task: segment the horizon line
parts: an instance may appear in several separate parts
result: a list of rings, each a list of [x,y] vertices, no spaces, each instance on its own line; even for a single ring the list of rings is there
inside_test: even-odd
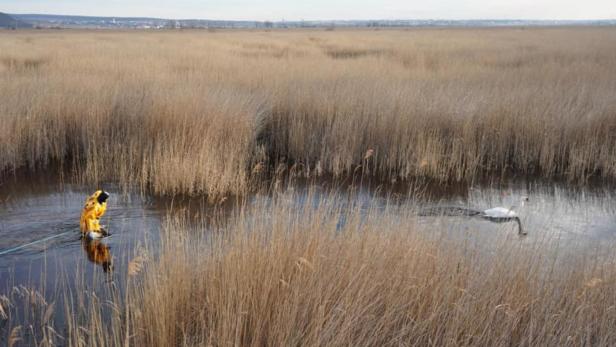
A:
[[[93,15],[68,14],[48,13],[38,13],[26,12],[28,13],[4,12],[0,11],[0,13],[4,13],[10,15],[37,15],[52,16],[75,17],[106,18],[123,18],[127,19],[131,18],[165,20],[186,21],[218,21],[241,22],[271,22],[275,23],[294,22],[331,22],[335,21],[342,22],[365,21],[529,21],[547,21],[577,22],[594,21],[616,21],[616,18],[611,18],[565,19],[559,19],[543,18],[539,19],[519,18],[454,18],[401,18],[387,19],[385,18],[353,19],[294,19],[286,20],[283,18],[279,20],[247,19],[219,19],[197,18],[172,18],[141,16],[115,16],[103,15],[99,16]]]

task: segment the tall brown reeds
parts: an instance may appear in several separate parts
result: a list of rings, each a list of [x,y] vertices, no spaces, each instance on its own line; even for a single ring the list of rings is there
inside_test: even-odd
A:
[[[139,271],[132,265],[115,271],[129,271],[130,288],[124,302],[119,297],[107,302],[87,290],[76,290],[82,298],[67,306],[68,329],[49,340],[76,346],[134,345],[141,346],[267,346],[271,345],[324,346],[356,345],[361,346],[405,345],[412,346],[509,346],[513,345],[558,346],[578,345],[611,346],[616,342],[613,324],[616,319],[616,275],[613,256],[590,257],[576,253],[573,248],[563,248],[549,238],[536,238],[530,241],[505,228],[495,237],[481,243],[469,242],[472,236],[445,239],[435,225],[418,225],[413,216],[391,208],[384,211],[370,208],[333,208],[326,197],[317,203],[299,208],[283,198],[271,205],[256,203],[239,210],[233,218],[214,229],[203,230],[176,216],[166,222],[161,256],[152,258],[137,257]],[[100,312],[106,307],[111,307],[109,317]]]
[[[385,180],[402,180],[421,177],[442,181],[470,181],[483,176],[514,174],[566,178],[580,183],[593,176],[611,179],[616,176],[616,80],[616,30],[610,28],[514,29],[398,30],[231,32],[8,32],[0,33],[0,165],[3,177],[22,167],[40,170],[71,170],[75,176],[88,181],[109,180],[163,194],[236,194],[249,189],[253,168],[258,163],[273,171],[279,165],[297,165],[298,172],[346,177],[358,172]],[[368,161],[363,159],[368,149],[374,150]]]

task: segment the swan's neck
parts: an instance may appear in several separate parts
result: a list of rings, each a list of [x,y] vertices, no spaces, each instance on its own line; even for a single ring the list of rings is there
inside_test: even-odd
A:
[[[522,224],[519,218],[517,216],[515,219],[518,225],[518,231],[519,235],[526,235],[526,233],[523,229]]]

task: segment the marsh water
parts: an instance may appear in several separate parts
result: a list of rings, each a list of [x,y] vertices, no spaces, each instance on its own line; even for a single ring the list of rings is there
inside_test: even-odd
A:
[[[114,185],[102,185],[113,194],[103,221],[112,235],[95,245],[80,240],[78,221],[84,201],[95,188],[78,185],[44,181],[7,180],[0,188],[0,295],[20,285],[53,292],[60,283],[73,283],[77,280],[89,285],[97,286],[120,279],[126,274],[127,263],[138,249],[145,249],[155,257],[164,219],[172,210],[183,209],[194,215],[206,215],[209,208],[202,200],[180,204],[176,201],[122,193]],[[547,239],[556,240],[564,246],[579,248],[580,252],[592,255],[601,244],[616,240],[616,197],[611,188],[601,185],[574,189],[564,184],[514,181],[504,184],[463,187],[385,190],[368,186],[351,189],[332,189],[322,185],[299,185],[284,191],[283,196],[298,207],[327,199],[336,206],[370,206],[373,210],[386,209],[403,212],[428,207],[482,209],[498,206],[515,207],[528,234],[522,241],[528,243]],[[450,238],[472,239],[478,242],[503,235],[519,240],[516,223],[493,223],[489,221],[465,216],[424,215],[417,216],[417,226],[427,232],[437,230]],[[247,203],[272,199],[268,194],[258,194],[248,198]],[[233,203],[226,206],[226,214],[233,211]],[[529,197],[524,206],[518,206],[523,197]]]
[[[19,285],[52,290],[61,281],[69,279],[68,283],[74,283],[72,276],[84,276],[85,280],[91,281],[95,274],[101,273],[100,281],[110,281],[119,267],[126,266],[124,261],[138,247],[146,242],[156,242],[160,228],[162,211],[160,205],[149,199],[136,195],[115,196],[107,211],[104,224],[109,226],[112,235],[102,242],[95,244],[81,240],[78,221],[86,196],[91,193],[85,187],[73,185],[45,184],[34,184],[26,186],[3,187],[0,204],[0,252],[9,251],[5,254],[0,254],[0,293]],[[110,257],[117,263],[112,265]]]

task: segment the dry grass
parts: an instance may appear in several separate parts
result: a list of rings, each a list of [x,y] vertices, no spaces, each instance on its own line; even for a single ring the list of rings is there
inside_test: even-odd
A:
[[[358,172],[385,180],[404,180],[422,176],[439,181],[468,181],[485,175],[524,174],[552,177],[558,176],[582,182],[592,175],[611,179],[616,176],[616,62],[616,30],[612,28],[563,28],[545,29],[239,32],[0,32],[0,169],[7,174],[23,166],[41,170],[57,170],[58,164],[86,181],[111,180],[164,194],[211,194],[240,193],[251,187],[252,169],[258,162],[270,171],[278,166],[298,164],[298,172],[346,177]],[[363,161],[367,149],[373,149],[373,157]]]
[[[47,342],[72,346],[134,345],[139,346],[349,346],[503,346],[522,345],[545,346],[613,346],[616,342],[616,259],[576,254],[572,249],[567,251],[548,241],[527,242],[516,235],[504,233],[479,247],[463,240],[455,241],[440,237],[431,225],[425,233],[415,222],[414,218],[394,209],[386,210],[352,208],[348,210],[332,209],[329,199],[322,199],[317,206],[298,208],[282,199],[271,206],[257,204],[245,208],[214,232],[189,225],[180,216],[168,219],[161,256],[153,260],[138,254],[131,264],[138,261],[139,271],[134,271],[135,265],[128,265],[130,289],[126,297],[107,301],[86,288],[76,290],[79,299],[66,306],[67,330],[46,328]],[[33,314],[31,319],[36,330],[39,316]]]
[[[243,194],[271,174],[330,175],[341,178],[357,174],[395,181],[423,177],[441,181],[468,181],[487,175],[524,174],[565,178],[581,182],[592,176],[614,179],[616,173],[616,32],[613,28],[554,29],[218,32],[0,32],[0,170],[4,177],[24,167],[31,171],[68,170],[78,179],[89,182],[112,181],[160,194],[205,194],[219,202],[226,193]],[[139,254],[125,268],[128,290],[121,298],[115,286],[106,300],[84,284],[58,286],[55,297],[47,298],[31,288],[20,287],[0,297],[0,343],[82,346],[129,345],[145,346],[308,345],[463,345],[486,346],[537,345],[616,345],[616,259],[565,251],[541,237],[535,244],[504,233],[477,248],[457,238],[438,237],[438,224],[423,230],[411,214],[360,209],[339,210],[325,197],[320,206],[299,208],[283,199],[272,205],[240,205],[234,218],[207,232],[179,217],[169,219],[161,252],[157,258]]]
[[[162,258],[152,266],[134,295],[139,301],[135,330],[145,332],[134,339],[137,345],[304,345],[308,346],[461,345],[491,346],[532,345],[613,345],[616,341],[612,326],[616,320],[615,272],[614,259],[593,259],[563,254],[546,245],[521,243],[504,236],[490,246],[497,255],[491,255],[460,242],[448,241],[419,232],[412,217],[397,218],[387,212],[353,210],[333,212],[325,199],[320,207],[299,209],[281,202],[269,209],[257,206],[247,212],[254,219],[249,222],[242,216],[226,228],[227,233],[196,243],[193,237],[182,232],[186,228],[176,221],[167,226],[170,232]],[[573,265],[560,263],[560,257],[571,257]]]

